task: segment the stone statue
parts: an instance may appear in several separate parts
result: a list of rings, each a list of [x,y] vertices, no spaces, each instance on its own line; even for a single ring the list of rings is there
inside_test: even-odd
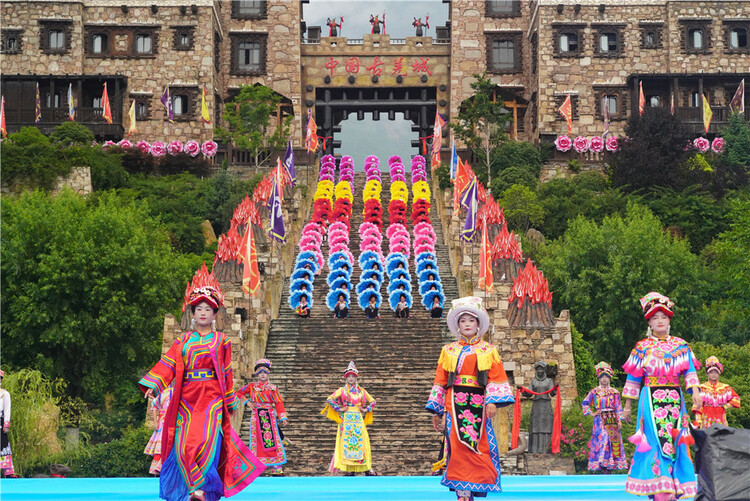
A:
[[[423,33],[423,29],[425,26],[428,30],[429,28],[429,16],[427,16],[427,19],[425,23],[422,22],[422,18],[416,18],[415,16],[412,26],[416,28],[416,36],[418,37],[422,37],[424,32]]]
[[[381,25],[383,25],[383,33],[385,33],[385,12],[380,20],[378,15],[371,15],[370,20],[371,26],[372,24],[371,34],[381,34]]]
[[[523,396],[533,400],[530,418],[529,439],[529,443],[528,452],[535,453],[545,453],[549,452],[553,427],[553,410],[551,404],[551,397],[556,396],[556,391],[552,391],[543,395],[534,395],[523,390]],[[546,375],[547,363],[541,360],[534,364],[536,375],[532,380],[530,386],[531,391],[538,393],[548,392],[554,385],[554,381]]]

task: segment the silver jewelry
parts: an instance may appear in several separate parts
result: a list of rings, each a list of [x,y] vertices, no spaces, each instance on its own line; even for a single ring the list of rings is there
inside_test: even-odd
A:
[[[214,319],[212,322],[212,330],[216,331],[216,322]]]

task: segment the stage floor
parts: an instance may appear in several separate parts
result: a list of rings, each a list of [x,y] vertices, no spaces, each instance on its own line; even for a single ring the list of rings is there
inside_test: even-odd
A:
[[[263,477],[258,479],[245,490],[231,499],[238,501],[256,500],[301,501],[334,500],[343,499],[361,501],[444,501],[456,500],[455,495],[439,484],[439,477],[396,476],[368,477],[361,476],[353,477],[330,476],[326,477]],[[0,501],[45,501],[49,500],[82,501],[158,501],[158,478],[103,478],[72,479],[3,479],[0,483]],[[643,499],[624,493],[625,475],[581,475],[577,476],[504,476],[502,480],[503,493],[491,494],[488,499],[502,501],[595,500],[619,501]]]

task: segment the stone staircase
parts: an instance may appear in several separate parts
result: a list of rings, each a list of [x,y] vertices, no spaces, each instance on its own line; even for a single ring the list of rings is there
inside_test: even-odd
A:
[[[287,448],[288,462],[285,473],[294,476],[326,475],[334,449],[336,424],[319,414],[328,396],[343,383],[343,373],[350,360],[354,360],[360,372],[359,382],[377,401],[373,423],[369,428],[373,458],[373,468],[379,473],[389,475],[428,475],[439,451],[439,436],[432,430],[429,415],[423,410],[431,386],[441,346],[452,338],[443,319],[431,319],[421,303],[412,255],[410,259],[414,304],[409,319],[396,319],[386,302],[387,276],[380,291],[384,296],[380,319],[368,319],[356,303],[356,294],[352,294],[349,319],[335,319],[325,304],[327,291],[327,265],[314,282],[314,303],[310,318],[299,319],[288,306],[288,277],[285,286],[279,317],[272,322],[265,354],[273,363],[271,381],[280,388],[290,422],[283,432],[294,444]],[[433,223],[438,239],[436,250],[447,304],[458,296],[457,280],[450,274],[448,253],[437,217],[433,215]],[[357,260],[360,253],[358,228],[362,221],[364,173],[357,173],[354,182],[354,199],[349,247]],[[387,207],[390,198],[390,182],[387,171],[382,173],[383,234],[388,226]],[[243,437],[247,436],[249,421],[247,414],[240,431]],[[359,280],[360,271],[356,263],[352,281],[354,287]],[[383,238],[383,252],[387,256],[388,240]],[[327,243],[323,243],[324,256],[328,257]]]

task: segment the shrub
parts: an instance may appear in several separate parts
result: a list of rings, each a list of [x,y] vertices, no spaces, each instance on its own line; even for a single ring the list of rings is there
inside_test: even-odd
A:
[[[538,185],[538,174],[534,173],[533,168],[526,166],[519,167],[511,166],[499,172],[492,180],[491,185],[492,193],[500,194],[514,185],[521,185],[533,190]]]
[[[50,142],[56,144],[63,146],[67,146],[75,144],[80,145],[90,146],[95,139],[93,132],[87,127],[77,122],[71,121],[67,121],[57,126],[49,136]]]
[[[72,167],[71,163],[61,156],[61,148],[56,144],[51,144],[48,138],[35,127],[23,127],[20,131],[9,135],[0,147],[0,155],[2,159],[2,180],[4,185],[11,188],[18,185],[49,190],[53,188],[58,177],[68,175]]]

